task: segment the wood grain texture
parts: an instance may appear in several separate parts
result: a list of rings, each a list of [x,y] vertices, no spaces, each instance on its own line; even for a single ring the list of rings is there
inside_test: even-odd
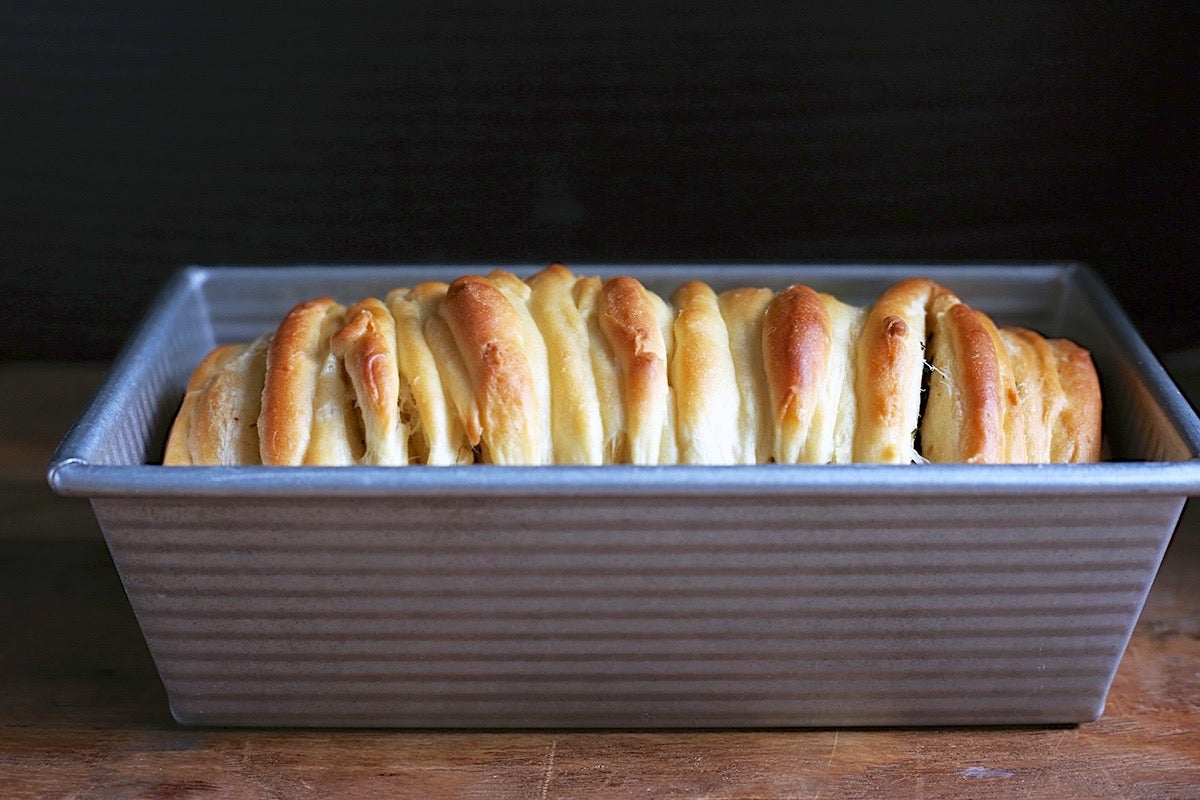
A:
[[[694,261],[1082,259],[1096,266],[1158,347],[1171,349],[1199,339],[1195,188],[1200,177],[1200,23],[1196,4],[1180,0],[1149,4],[943,2],[851,12],[836,3],[656,7],[620,2],[599,13],[560,3],[496,4],[473,0],[417,10],[404,3],[353,8],[302,3],[290,10],[219,5],[49,1],[0,7],[0,104],[0,269],[0,358],[110,358],[169,271],[184,263],[253,263]]]
[[[702,798],[1047,797],[1200,798],[1200,600],[1193,588],[1200,565],[1200,509],[1187,509],[1113,685],[1105,715],[1095,723],[1072,727],[840,730],[616,731],[451,731],[184,729],[172,723],[160,683],[87,502],[57,498],[31,472],[46,465],[52,449],[103,372],[102,366],[0,365],[0,419],[7,420],[6,436],[39,420],[21,447],[0,449],[0,654],[0,784],[8,798],[478,798]]]

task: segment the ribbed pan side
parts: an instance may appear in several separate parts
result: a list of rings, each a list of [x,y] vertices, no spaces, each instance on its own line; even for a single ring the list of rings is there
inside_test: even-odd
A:
[[[1071,723],[1096,718],[1181,507],[1180,499],[1023,497],[776,497],[596,497],[373,499],[333,504],[318,500],[96,500],[96,510],[179,721],[209,724],[403,726],[756,726]]]

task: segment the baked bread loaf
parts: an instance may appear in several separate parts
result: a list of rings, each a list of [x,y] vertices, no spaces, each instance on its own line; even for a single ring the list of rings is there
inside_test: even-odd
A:
[[[712,464],[908,462],[1025,463],[1096,461],[1100,453],[1101,391],[1089,353],[1067,340],[1048,340],[1029,330],[1000,327],[931,280],[906,280],[889,287],[870,308],[857,308],[800,284],[781,291],[742,287],[717,294],[704,282],[685,283],[666,301],[631,277],[579,277],[557,263],[524,281],[504,271],[401,289],[345,307],[328,297],[301,303],[272,332],[249,344],[219,346],[197,366],[170,434],[163,463],[170,465]]]

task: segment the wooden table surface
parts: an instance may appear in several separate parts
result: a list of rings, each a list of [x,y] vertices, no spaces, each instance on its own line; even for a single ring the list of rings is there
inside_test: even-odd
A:
[[[10,798],[406,798],[681,797],[736,798],[900,797],[1179,798],[1200,796],[1200,512],[1186,511],[1112,687],[1106,713],[1095,723],[1069,727],[917,729],[666,731],[484,731],[185,729],[172,722],[158,677],[87,502],[54,497],[44,482],[44,471],[54,446],[104,375],[101,365],[0,364],[0,742],[0,796]]]

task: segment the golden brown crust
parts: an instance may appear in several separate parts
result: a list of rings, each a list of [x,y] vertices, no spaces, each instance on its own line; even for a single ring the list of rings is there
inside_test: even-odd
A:
[[[831,344],[831,326],[828,313],[819,295],[807,286],[793,285],[779,293],[767,306],[763,326],[763,356],[775,428],[774,461],[781,463],[799,463],[802,459],[828,366]]]
[[[517,332],[520,340],[520,351],[528,365],[533,387],[535,402],[530,411],[534,427],[533,433],[539,453],[533,464],[548,464],[554,461],[551,427],[551,391],[549,375],[549,365],[544,336],[533,317],[528,305],[533,290],[527,283],[511,273],[503,270],[494,270],[486,277],[507,299],[518,320]]]
[[[1101,390],[1089,353],[1078,345],[1017,328],[1003,328],[929,280],[905,280],[888,289],[870,309],[861,309],[797,284],[777,293],[764,289],[734,289],[717,295],[703,282],[681,285],[669,305],[634,278],[580,278],[556,263],[526,281],[504,271],[392,291],[384,302],[369,297],[346,309],[328,297],[301,303],[286,315],[275,332],[250,344],[217,347],[195,370],[168,438],[163,464],[507,464],[812,463],[932,461],[986,463],[1091,461],[1101,457]],[[930,371],[927,405],[921,414],[921,376],[927,357]],[[920,454],[914,449],[913,430],[920,426]]]
[[[931,309],[934,330],[929,395],[921,427],[922,456],[933,462],[992,464],[999,463],[1029,463],[1028,426],[1041,424],[1038,411],[1021,407],[1021,394],[1014,371],[1013,350],[988,316],[965,305],[947,291],[935,294]],[[1036,369],[1036,358],[1026,358],[1024,349],[1015,349],[1022,369]],[[1026,390],[1033,378],[1026,377]]]
[[[423,334],[437,369],[439,379],[458,425],[462,430],[474,461],[479,448],[483,430],[474,388],[464,360],[460,354],[449,326],[440,314],[441,304],[450,285],[442,283],[427,283],[415,287],[410,295],[410,299],[419,304],[424,319]]]
[[[934,329],[929,360],[931,365],[929,393],[921,425],[921,451],[924,458],[936,463],[1000,463],[1005,453],[1002,425],[1002,391],[1000,383],[999,355],[985,317],[947,293],[940,293],[934,298],[931,308]]]
[[[544,462],[538,421],[538,401],[531,367],[523,349],[520,333],[521,320],[506,297],[488,279],[478,276],[464,276],[451,283],[440,306],[439,313],[448,326],[471,381],[479,414],[481,454],[485,462],[497,464],[536,464]]]
[[[668,415],[667,344],[663,334],[660,314],[644,286],[634,278],[622,276],[606,280],[599,291],[596,311],[600,327],[619,370],[625,411],[625,429],[619,438],[617,459],[635,464],[659,464]]]
[[[854,460],[871,463],[908,463],[914,459],[914,439],[918,426],[924,365],[928,305],[937,287],[930,280],[910,279],[899,282],[886,290],[869,311],[856,346],[856,365],[855,388],[857,413],[854,440]]]
[[[312,433],[315,394],[319,375],[327,358],[329,336],[340,321],[342,307],[329,297],[299,303],[287,314],[277,329],[267,354],[267,365],[261,412],[258,423],[262,463],[270,465],[297,465],[305,463]]]

